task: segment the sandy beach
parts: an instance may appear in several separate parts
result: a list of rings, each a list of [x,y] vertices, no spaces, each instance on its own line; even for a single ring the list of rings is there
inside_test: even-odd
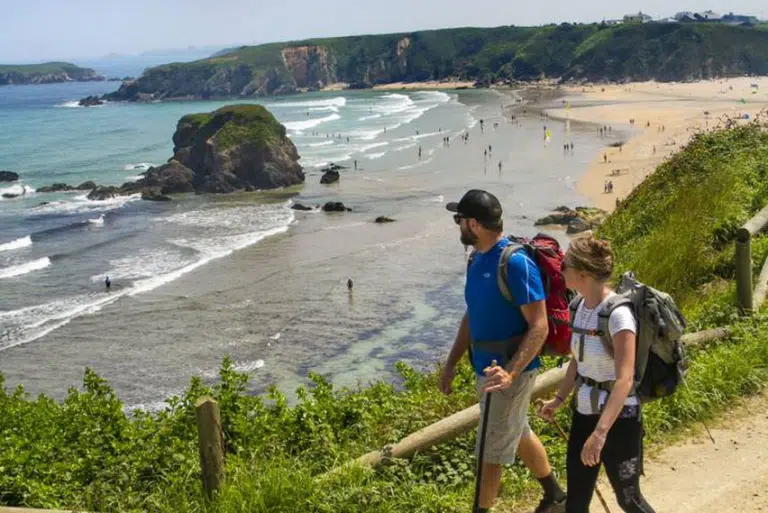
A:
[[[578,183],[577,190],[593,201],[597,207],[610,211],[615,208],[616,199],[623,199],[667,158],[683,147],[696,132],[717,126],[724,117],[741,118],[746,115],[751,118],[768,107],[768,77],[743,77],[690,83],[664,83],[648,82],[613,85],[599,85],[567,88],[563,108],[546,109],[550,117],[597,124],[594,137],[599,137],[599,126],[610,127],[612,134],[619,130],[632,134],[621,148],[608,146],[615,138],[606,139],[606,147],[593,158],[586,173]],[[613,193],[604,193],[605,181],[613,182]]]
[[[474,81],[425,81],[423,82],[397,82],[386,84],[377,85],[372,88],[375,90],[424,90],[447,89],[453,89],[474,88]]]

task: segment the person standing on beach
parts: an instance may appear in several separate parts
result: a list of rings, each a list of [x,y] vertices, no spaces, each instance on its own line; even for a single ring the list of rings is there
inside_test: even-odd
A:
[[[450,394],[458,362],[468,350],[475,373],[482,420],[486,406],[485,398],[492,392],[487,429],[481,420],[478,433],[486,432],[485,454],[477,455],[483,466],[479,502],[480,512],[487,513],[493,505],[498,493],[503,465],[514,463],[516,452],[543,487],[544,495],[534,513],[563,513],[565,495],[553,473],[544,447],[529,425],[527,415],[537,371],[541,364],[538,357],[549,331],[545,301],[545,294],[540,271],[525,251],[514,252],[508,259],[508,285],[515,302],[504,299],[496,281],[497,270],[503,251],[511,242],[503,233],[502,207],[495,196],[484,190],[470,190],[460,200],[446,205],[459,229],[462,244],[475,248],[468,265],[464,294],[467,307],[454,342],[440,376],[440,389],[445,394]]]
[[[111,281],[109,277],[110,276],[106,276],[105,281],[105,288],[108,293],[111,289]]]
[[[498,165],[498,169],[499,173],[500,174],[502,170],[502,161],[499,161]]]
[[[422,148],[420,145],[418,148],[418,159],[421,160],[422,158]]]

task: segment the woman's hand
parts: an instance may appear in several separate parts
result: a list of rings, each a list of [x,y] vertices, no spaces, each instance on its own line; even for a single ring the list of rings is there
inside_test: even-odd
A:
[[[581,459],[585,466],[597,466],[600,462],[600,456],[606,440],[606,433],[596,430],[591,433],[591,434],[584,445],[581,452]]]
[[[538,411],[538,415],[545,420],[550,421],[552,420],[556,411],[561,407],[563,403],[558,396],[546,402],[542,402]]]

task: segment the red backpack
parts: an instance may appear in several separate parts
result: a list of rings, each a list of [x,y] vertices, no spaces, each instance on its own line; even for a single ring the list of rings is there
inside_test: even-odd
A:
[[[543,233],[539,233],[531,239],[512,235],[508,237],[511,242],[502,252],[498,266],[497,281],[500,292],[504,298],[511,302],[516,303],[508,287],[508,268],[507,264],[510,257],[519,250],[525,250],[530,258],[536,263],[540,271],[546,297],[546,306],[549,328],[548,336],[542,351],[543,355],[561,356],[570,354],[571,330],[569,323],[569,308],[570,298],[562,272],[562,264],[564,255],[557,240]]]

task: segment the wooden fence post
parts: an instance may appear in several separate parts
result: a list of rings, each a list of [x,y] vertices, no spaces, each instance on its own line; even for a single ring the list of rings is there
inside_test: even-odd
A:
[[[742,228],[738,231],[735,246],[735,262],[737,293],[738,308],[742,314],[751,314],[753,308],[752,295],[753,297],[752,282],[751,234],[747,229]]]
[[[218,402],[210,397],[204,396],[195,403],[197,421],[203,485],[207,498],[212,499],[214,495],[219,489],[224,479],[224,459],[225,453],[224,438]]]

